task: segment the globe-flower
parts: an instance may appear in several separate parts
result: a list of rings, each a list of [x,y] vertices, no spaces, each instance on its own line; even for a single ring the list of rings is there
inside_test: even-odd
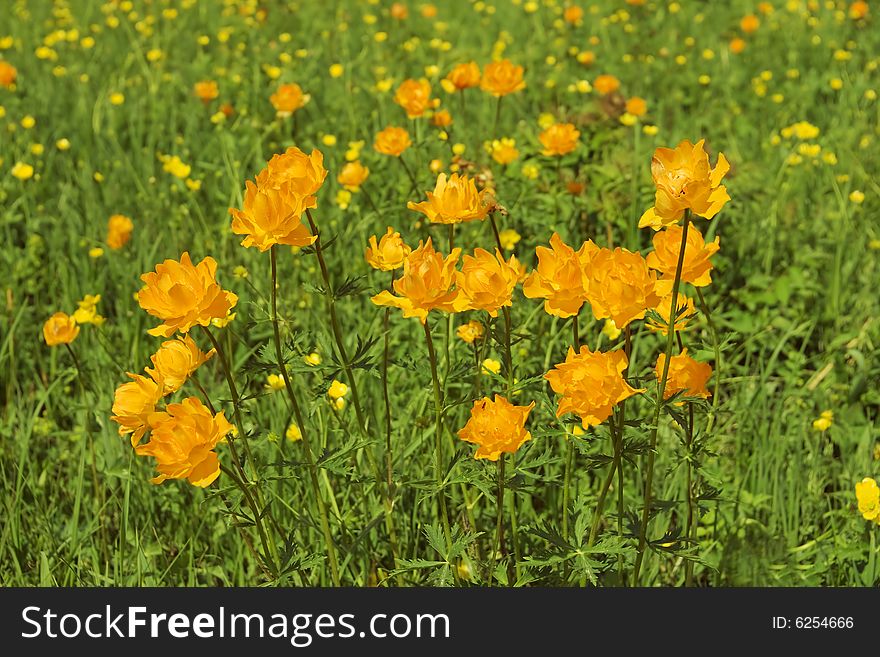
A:
[[[445,109],[441,109],[434,112],[431,118],[431,122],[434,127],[445,128],[449,126],[454,122],[449,111]]]
[[[422,117],[427,110],[432,109],[437,106],[438,102],[431,98],[431,86],[428,80],[424,79],[417,80],[413,79],[408,79],[401,83],[397,89],[393,100],[404,109],[408,118],[412,119]]]
[[[17,69],[10,63],[4,60],[0,60],[0,86],[8,88],[15,84],[17,77]]]
[[[714,241],[706,244],[700,231],[691,225],[688,231],[681,274],[681,280],[697,287],[708,286],[711,282],[711,271],[713,267],[709,258],[720,249],[717,235]],[[658,271],[666,277],[671,278],[675,277],[680,251],[683,227],[674,224],[662,231],[656,233],[653,240],[654,250],[648,254],[646,260],[649,267]]]
[[[627,113],[637,117],[643,117],[647,112],[647,103],[642,97],[631,97],[626,102],[625,109]]]
[[[63,312],[56,312],[43,324],[43,336],[45,341],[48,346],[56,346],[62,344],[69,344],[73,342],[80,332],[80,328],[73,317]]]
[[[188,252],[184,252],[179,261],[168,259],[156,266],[155,271],[143,274],[140,279],[146,284],[137,294],[138,303],[148,313],[160,319],[162,323],[147,332],[151,335],[169,337],[176,332],[186,333],[195,325],[208,326],[214,319],[223,320],[239,298],[233,293],[222,289],[216,280],[217,263],[212,257],[206,257],[197,265],[193,265]]]
[[[543,147],[543,154],[547,156],[560,156],[574,151],[577,146],[580,133],[572,123],[555,123],[539,134],[539,140]]]
[[[277,153],[270,159],[266,166],[256,177],[256,184],[259,188],[276,190],[288,199],[290,210],[299,209],[300,213],[305,210],[317,207],[316,193],[321,187],[328,173],[323,165],[323,154],[315,148],[309,155],[295,147],[290,147],[283,153]]]
[[[725,186],[720,183],[730,167],[723,154],[719,154],[716,167],[710,168],[708,155],[704,149],[704,139],[694,144],[685,139],[674,149],[656,148],[651,165],[653,180],[656,188],[655,205],[643,214],[639,222],[639,227],[649,226],[655,230],[677,223],[687,210],[707,219],[713,218],[730,199]]]
[[[556,414],[559,418],[567,413],[573,413],[579,416],[585,429],[599,425],[610,417],[614,406],[620,402],[645,390],[632,388],[621,375],[627,367],[628,361],[624,351],[618,350],[607,353],[590,351],[585,344],[577,353],[570,346],[566,359],[545,375],[553,390],[560,398]]]
[[[494,255],[484,249],[476,248],[473,256],[464,255],[461,271],[456,273],[456,287],[459,293],[455,305],[456,311],[473,310],[482,310],[488,312],[490,316],[497,317],[499,308],[512,305],[512,293],[519,279],[520,267],[515,256],[511,256],[509,261],[505,261],[500,251],[496,250]]]
[[[273,94],[271,94],[269,100],[276,112],[278,117],[283,118],[291,116],[292,114],[306,105],[310,101],[310,96],[304,93],[301,87],[295,83],[290,83],[286,84],[281,84]]]
[[[377,241],[376,235],[369,237],[369,245],[365,252],[365,259],[370,266],[375,269],[385,271],[395,270],[403,266],[405,260],[412,250],[402,239],[399,232],[394,231],[392,227],[388,227],[386,233]]]
[[[429,312],[434,309],[449,312],[455,312],[454,303],[459,292],[452,289],[455,278],[455,268],[462,249],[456,248],[446,257],[433,249],[431,237],[424,244],[420,242],[419,247],[410,253],[404,261],[404,271],[402,277],[394,281],[393,288],[399,297],[386,290],[372,297],[372,303],[396,307],[402,310],[405,318],[415,317],[425,324]]]
[[[623,329],[634,320],[644,318],[647,310],[658,305],[660,298],[656,290],[657,276],[649,269],[645,260],[641,255],[618,247],[613,250],[601,248],[592,257],[588,271],[589,282],[588,291],[588,298],[596,319],[611,318],[619,329]]]
[[[219,96],[219,90],[217,82],[212,80],[206,80],[195,83],[193,90],[196,97],[200,99],[205,105]]]
[[[494,205],[487,189],[478,191],[474,180],[465,175],[452,174],[448,178],[444,172],[438,176],[433,192],[427,192],[427,200],[419,203],[408,202],[407,207],[411,210],[423,213],[433,223],[452,224],[485,219]]]
[[[367,179],[369,175],[369,169],[362,164],[357,160],[345,163],[337,177],[337,181],[346,189],[353,192],[357,191],[360,187]]]
[[[873,521],[880,526],[880,488],[877,483],[873,478],[865,477],[863,480],[855,485],[855,492],[859,511],[865,520]]]
[[[378,152],[387,155],[398,157],[408,148],[412,145],[408,132],[403,128],[394,126],[390,126],[377,133],[374,143],[374,149]]]
[[[503,396],[495,395],[493,400],[488,397],[475,400],[467,424],[457,433],[462,440],[479,445],[473,457],[479,459],[498,460],[502,453],[514,453],[527,441],[531,439],[531,433],[525,429],[525,423],[536,402],[523,406],[514,406]]]
[[[459,326],[456,330],[456,334],[461,340],[467,344],[472,344],[484,335],[484,326],[479,322],[472,320]]]
[[[127,373],[132,381],[122,384],[116,389],[112,409],[112,420],[120,425],[118,431],[120,437],[131,433],[131,443],[134,448],[140,441],[149,428],[148,418],[155,410],[156,405],[162,397],[164,390],[162,382],[139,374]]]
[[[445,79],[451,87],[452,91],[460,91],[469,88],[479,86],[481,81],[481,72],[477,63],[471,60],[470,62],[458,64],[449,72]],[[444,89],[448,86],[444,84]]]
[[[195,371],[215,354],[214,348],[205,354],[188,334],[181,338],[163,342],[157,352],[150,357],[154,368],[146,368],[146,372],[158,383],[163,384],[163,394],[167,395],[178,390]]]
[[[571,5],[566,7],[563,13],[563,18],[565,22],[574,25],[579,25],[582,21],[584,13],[583,9],[576,5]]]
[[[312,244],[316,238],[302,221],[301,217],[305,209],[302,196],[286,195],[278,190],[257,185],[247,180],[242,210],[230,208],[229,211],[233,218],[231,226],[233,233],[246,236],[241,243],[244,247],[257,247],[262,253],[276,244],[281,244],[300,247]]]
[[[673,279],[662,279],[657,281],[656,292],[661,298],[657,305],[652,308],[660,317],[660,321],[649,315],[645,325],[651,330],[667,336],[672,302],[671,290],[673,285]],[[686,330],[689,323],[696,315],[696,310],[692,299],[679,292],[676,303],[677,309],[674,330],[678,332]]]
[[[98,326],[102,325],[106,319],[97,313],[97,305],[101,300],[101,295],[91,295],[87,294],[83,299],[78,302],[78,307],[72,316],[73,320],[79,325],[86,324],[92,324]]]
[[[712,374],[712,369],[710,365],[696,361],[689,355],[685,347],[679,355],[673,356],[670,360],[664,396],[664,400],[679,392],[683,392],[685,396],[692,397],[708,398],[712,394],[705,387]],[[658,381],[662,379],[662,374],[666,360],[666,354],[661,353],[656,362],[655,371]]]
[[[153,456],[156,460],[156,468],[159,474],[150,481],[157,485],[168,479],[187,479],[193,486],[208,487],[220,475],[220,463],[214,448],[234,429],[222,412],[212,415],[210,411],[198,398],[190,397],[177,404],[169,404],[163,412],[152,413],[148,418],[151,430],[149,442],[136,446],[136,453],[141,456]]]
[[[484,68],[480,85],[483,90],[498,98],[517,92],[525,88],[526,84],[523,78],[524,68],[505,59],[500,61],[494,61],[488,64]]]
[[[519,151],[516,147],[516,143],[513,138],[506,138],[497,139],[487,143],[486,148],[494,161],[502,165],[506,165],[516,160],[519,156]]]
[[[615,76],[607,74],[601,74],[594,81],[593,86],[600,95],[608,95],[618,90],[620,86],[620,81]]]
[[[558,233],[554,233],[550,240],[550,248],[540,246],[536,248],[538,263],[537,268],[523,281],[523,292],[527,298],[545,298],[544,308],[547,313],[561,318],[565,318],[577,315],[587,298],[588,279],[586,275],[586,270],[592,256],[598,249],[592,241],[586,241],[578,251],[564,243]]]
[[[120,249],[129,241],[134,228],[133,222],[129,217],[119,214],[114,214],[108,220],[106,242],[109,248],[116,250]]]

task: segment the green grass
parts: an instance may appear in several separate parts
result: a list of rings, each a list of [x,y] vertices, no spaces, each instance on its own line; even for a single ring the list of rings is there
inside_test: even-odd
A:
[[[71,0],[69,13],[51,13],[51,3],[18,4],[2,27],[14,43],[0,54],[18,68],[17,89],[0,89],[0,206],[2,307],[0,318],[0,580],[3,585],[253,585],[266,581],[242,536],[257,541],[238,492],[225,476],[206,491],[175,480],[154,487],[151,460],[138,458],[109,418],[115,387],[145,366],[161,341],[145,333],[154,323],[134,301],[140,274],[185,251],[218,259],[220,283],[240,295],[236,318],[222,334],[233,360],[264,495],[283,532],[274,536],[290,567],[272,584],[330,584],[320,526],[300,444],[283,439],[291,417],[284,392],[267,393],[265,377],[277,371],[271,340],[268,255],[240,247],[226,208],[240,206],[242,189],[271,155],[291,145],[322,149],[329,172],[316,212],[335,285],[358,278],[337,306],[349,354],[365,343],[356,372],[370,428],[365,446],[351,407],[334,414],[325,392],[339,372],[314,255],[279,250],[279,313],[296,389],[321,452],[319,474],[346,585],[453,584],[434,499],[434,419],[430,372],[421,328],[394,311],[390,323],[396,530],[403,569],[393,574],[382,503],[363,450],[384,458],[384,410],[381,381],[383,311],[368,300],[388,283],[362,260],[367,239],[393,225],[411,245],[430,235],[445,252],[447,232],[424,224],[405,205],[433,187],[430,159],[450,164],[452,143],[465,144],[464,158],[491,170],[506,215],[499,222],[523,235],[515,253],[529,268],[554,229],[575,246],[586,238],[648,252],[651,235],[634,224],[653,199],[649,165],[653,148],[701,138],[733,163],[727,182],[732,199],[717,218],[697,224],[707,237],[722,237],[711,286],[703,290],[720,335],[723,354],[715,420],[700,461],[704,498],[696,546],[674,540],[684,521],[687,477],[680,432],[666,416],[661,421],[653,496],[661,504],[647,534],[659,544],[646,558],[641,584],[681,585],[691,557],[698,585],[869,586],[880,581],[878,527],[860,518],[853,484],[879,472],[880,229],[877,140],[878,15],[861,22],[846,17],[846,3],[777,5],[738,56],[727,48],[751,2],[630,6],[612,2],[586,3],[583,26],[555,25],[559,3],[543,3],[531,14],[519,3],[438,2],[437,20],[423,18],[415,1],[402,24],[390,19],[386,3],[270,2],[265,23],[248,14],[249,3],[198,3],[134,2],[134,14],[83,0]],[[574,538],[566,546],[560,534],[566,431],[554,416],[556,401],[539,377],[565,356],[571,328],[516,291],[512,309],[518,403],[538,402],[529,423],[532,435],[507,473],[518,511],[522,584],[617,584],[618,553],[631,572],[642,499],[650,398],[627,403],[633,457],[626,467],[624,540],[617,539],[616,488],[609,495],[597,549],[584,550],[611,446],[607,424],[578,439],[572,500]],[[415,127],[376,81],[421,76],[434,64],[442,78],[456,62],[490,62],[497,38],[507,44],[503,55],[526,67],[527,90],[504,99],[497,136],[514,136],[522,157],[506,169],[494,164],[482,147],[492,134],[496,103],[478,90],[467,91],[465,105],[431,84],[455,119],[446,142],[424,119]],[[456,439],[444,462],[457,551],[450,564],[468,563],[471,583],[482,582],[495,529],[495,465],[472,459],[473,447]],[[447,384],[447,425],[454,432],[464,425],[473,398],[474,360],[467,346],[453,338],[449,365],[443,360],[446,318],[432,312],[431,322]],[[72,346],[83,366],[80,376],[66,350],[45,346],[40,327],[55,310],[73,311],[84,294],[101,294],[102,327],[86,326]],[[645,97],[655,136],[620,124],[616,103],[568,87],[602,73],[620,77],[622,97]],[[543,112],[576,124],[582,132],[580,149],[557,164],[540,155],[538,117]],[[419,180],[416,193],[399,164],[371,150],[374,134],[389,124],[405,126],[422,141],[404,155]],[[370,178],[345,211],[334,202],[347,143],[361,140]],[[819,127],[822,153],[835,153],[836,165],[806,155],[792,164],[800,140],[773,137],[801,119]],[[297,81],[312,100],[293,120],[277,121],[268,98],[279,82]],[[631,376],[650,382],[661,339],[635,324]],[[125,248],[91,258],[115,212],[133,217],[135,232]],[[714,362],[712,334],[703,316],[683,338],[698,360]],[[199,380],[232,417],[223,375],[216,358],[199,370]],[[162,170],[159,154],[179,155],[202,185],[194,192]],[[454,240],[467,251],[494,246],[488,224],[460,227]],[[207,107],[191,95],[194,82],[216,79],[221,97]],[[610,348],[587,308],[581,315],[581,339]],[[58,61],[35,56],[45,37],[59,29],[79,32],[53,45]],[[8,173],[17,160],[36,166],[36,177],[21,182]],[[834,424],[823,434],[810,426],[823,410],[834,411]],[[594,50],[596,63],[584,68],[568,50]],[[504,392],[503,377],[484,377],[483,391]],[[221,124],[210,121],[223,102],[236,112]],[[307,368],[300,358],[317,349],[323,365]],[[578,196],[562,191],[572,178],[586,186]],[[522,175],[525,163],[541,167],[536,181]],[[345,75],[332,79],[327,69],[338,61]],[[279,80],[268,78],[265,65],[280,66]],[[26,114],[37,119],[32,130],[19,125]],[[109,103],[113,91],[125,94],[124,105]],[[232,276],[240,264],[250,272],[247,280]],[[699,407],[697,427],[705,427],[707,408]],[[180,15],[162,17],[173,3]]]

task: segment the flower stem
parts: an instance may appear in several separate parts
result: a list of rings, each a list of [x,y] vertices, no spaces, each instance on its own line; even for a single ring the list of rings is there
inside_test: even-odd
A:
[[[715,379],[713,388],[711,410],[707,421],[706,434],[710,432],[713,426],[717,410],[719,385],[720,381],[721,367],[721,355],[719,339],[717,329],[713,320],[708,306],[702,293],[701,288],[695,287],[702,311],[705,315],[712,335],[715,361],[714,375]]]
[[[497,557],[502,548],[503,542],[503,503],[505,491],[505,461],[503,457],[498,460],[497,467],[497,484],[496,507],[496,534],[494,547],[491,558],[488,582],[491,587],[494,574]]]
[[[564,474],[563,487],[562,531],[564,539],[569,540],[569,507],[571,496],[571,482],[575,458],[575,448],[573,442],[574,438],[566,436],[566,458]],[[572,345],[575,351],[579,351],[580,347],[579,326],[579,313],[572,316]],[[568,573],[568,566],[566,562],[565,571],[565,578],[567,581]]]
[[[696,531],[696,520],[698,523],[698,514],[695,514],[696,501],[694,493],[695,487],[692,459],[693,441],[694,411],[692,402],[688,402],[688,424],[686,431],[687,488],[687,513],[685,533],[685,537],[690,541],[695,539]],[[694,563],[692,559],[687,559],[685,565],[685,586],[690,588],[693,584],[693,569]]]
[[[397,537],[393,522],[389,522],[392,518],[394,498],[393,468],[392,435],[392,424],[391,405],[388,384],[388,373],[390,357],[389,329],[391,308],[386,308],[383,321],[384,346],[383,355],[382,379],[386,429],[385,444],[386,488],[386,498],[385,502],[386,516],[386,528],[389,534],[390,546],[395,567],[398,567],[398,558]],[[391,274],[390,289],[393,289],[396,271],[392,270]]]
[[[326,508],[317,477],[317,469],[309,437],[309,433],[305,425],[299,404],[291,383],[283,356],[280,335],[280,329],[277,311],[277,258],[276,253],[277,245],[272,245],[270,251],[271,273],[271,319],[273,327],[273,335],[277,361],[302,439],[311,484],[318,508],[321,526],[331,570],[331,576],[334,586],[340,586],[340,579],[335,547]]]
[[[418,189],[418,183],[412,171],[401,154],[397,158],[400,162],[404,169],[411,182],[411,188],[409,194],[415,193]]]
[[[647,525],[650,515],[650,509],[652,501],[652,488],[660,415],[664,402],[664,397],[675,339],[675,322],[678,297],[687,242],[687,237],[690,220],[690,212],[686,210],[684,216],[682,235],[677,265],[673,283],[666,344],[664,365],[658,385],[657,396],[653,417],[644,492],[643,510],[639,530],[639,538],[637,554],[633,574],[633,586],[638,586],[640,573],[646,547]]]

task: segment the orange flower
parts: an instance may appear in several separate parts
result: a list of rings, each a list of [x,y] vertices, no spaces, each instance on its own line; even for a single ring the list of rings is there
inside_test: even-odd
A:
[[[710,273],[713,268],[709,258],[720,249],[717,235],[713,242],[706,244],[702,235],[694,226],[689,226],[681,275],[681,280],[697,287],[707,286],[712,282]],[[678,225],[671,225],[665,230],[656,233],[653,240],[655,250],[648,254],[646,261],[649,267],[659,271],[667,277],[674,278],[680,253],[681,240],[683,228]]]
[[[455,269],[461,249],[453,249],[452,253],[444,258],[441,253],[434,250],[431,239],[426,242],[410,253],[404,261],[404,271],[402,277],[394,281],[393,287],[399,296],[394,296],[390,291],[384,291],[370,299],[377,305],[385,305],[401,308],[405,317],[416,317],[425,325],[429,311],[436,309],[448,312],[455,312],[454,304],[458,291],[451,290],[455,277]]]
[[[219,96],[219,89],[216,81],[210,80],[197,82],[194,86],[194,93],[203,103],[207,104]]]
[[[301,207],[297,216],[307,209],[317,208],[317,199],[315,195],[322,185],[328,173],[323,166],[323,154],[315,149],[308,155],[298,148],[290,146],[283,154],[274,154],[265,167],[256,177],[256,183],[259,188],[276,190],[289,199],[287,205],[292,209]]]
[[[464,342],[468,344],[472,344],[484,335],[484,329],[482,324],[472,320],[456,328],[456,335]]]
[[[563,124],[555,123],[539,134],[539,140],[544,148],[542,153],[547,156],[561,156],[573,151],[577,146],[580,133],[571,123],[567,123]]]
[[[229,211],[233,218],[231,226],[233,233],[246,236],[241,243],[244,247],[256,246],[262,253],[276,244],[283,244],[293,246],[306,246],[312,244],[316,239],[302,222],[301,217],[305,209],[302,205],[302,197],[284,195],[280,191],[256,185],[252,181],[247,181],[242,211],[231,207]]]
[[[338,175],[337,180],[346,189],[353,192],[358,190],[363,183],[365,182],[369,175],[369,169],[356,160],[345,164]]]
[[[869,7],[868,3],[861,0],[858,0],[850,5],[849,12],[850,19],[857,20],[865,18],[869,12]],[[2,84],[2,79],[0,79],[0,84]]]
[[[412,119],[421,117],[426,111],[435,107],[439,103],[431,98],[431,85],[427,79],[416,80],[414,79],[408,79],[401,83],[397,89],[393,100],[405,110],[408,118]]]
[[[137,294],[138,302],[145,311],[163,321],[160,325],[148,331],[150,335],[169,337],[177,331],[185,334],[195,325],[209,326],[213,319],[225,319],[229,310],[237,303],[237,295],[222,289],[215,279],[217,264],[213,258],[207,256],[197,265],[193,265],[188,253],[184,251],[179,261],[168,259],[156,266],[155,271],[143,274],[140,279],[146,284]]]
[[[17,76],[17,69],[7,61],[0,59],[0,86],[9,88],[16,82]]]
[[[524,70],[522,66],[512,64],[508,59],[491,62],[485,66],[481,82],[481,88],[495,97],[500,97],[517,92],[525,88],[526,84],[523,78]]]
[[[152,456],[156,459],[158,475],[150,481],[157,485],[168,479],[186,479],[192,484],[199,487],[208,487],[220,475],[220,463],[215,448],[233,428],[222,412],[212,416],[210,411],[198,398],[190,397],[177,404],[169,404],[164,412],[152,413],[149,418],[151,433],[149,442],[136,447],[136,453],[141,456]]]
[[[134,448],[149,428],[148,418],[155,411],[155,407],[163,395],[163,384],[145,376],[128,373],[132,381],[122,384],[116,389],[112,409],[114,415],[110,418],[120,425],[118,431],[120,436],[131,434],[131,443]]]
[[[735,54],[739,54],[744,51],[746,47],[746,43],[742,38],[736,37],[731,40],[729,44],[729,48],[731,52]]]
[[[182,338],[163,342],[160,348],[150,357],[155,369],[146,368],[146,372],[158,383],[163,384],[163,395],[177,391],[195,370],[210,359],[215,353],[214,348],[206,353],[201,351],[190,336],[186,335]]]
[[[487,397],[475,400],[467,424],[457,433],[461,439],[479,446],[474,455],[475,459],[487,459],[496,462],[502,453],[514,453],[527,441],[531,439],[531,433],[525,429],[525,423],[536,402],[523,406],[514,406],[505,397],[495,394],[494,401]]]
[[[464,254],[461,272],[456,273],[456,287],[459,293],[455,306],[456,311],[471,310],[483,310],[496,317],[500,308],[511,305],[511,296],[520,276],[520,266],[514,255],[506,262],[497,248],[494,255],[483,249],[477,248],[472,256]]]
[[[68,344],[72,343],[79,333],[80,329],[73,317],[63,312],[56,312],[43,324],[43,333],[44,339],[48,346],[56,346],[60,344]]]
[[[433,126],[442,128],[447,127],[452,124],[453,120],[449,110],[443,109],[435,112],[432,117],[431,122]]]
[[[626,101],[626,105],[625,108],[626,112],[634,116],[639,117],[644,116],[647,112],[647,103],[642,97],[632,97]]]
[[[633,320],[643,318],[648,309],[656,307],[660,300],[656,290],[656,276],[648,267],[644,258],[639,254],[618,247],[613,250],[599,249],[593,256],[587,271],[589,279],[588,296],[594,316],[598,319],[611,318],[617,327],[621,330]]]
[[[656,190],[654,207],[648,209],[641,217],[639,227],[649,226],[655,230],[677,223],[687,209],[707,219],[714,217],[730,199],[725,186],[720,184],[730,167],[723,154],[719,154],[715,169],[710,168],[708,155],[704,149],[704,139],[694,144],[685,139],[675,149],[663,148],[656,149],[651,163],[652,175]]]
[[[547,313],[561,318],[565,318],[577,315],[587,297],[588,280],[586,274],[586,269],[592,256],[598,249],[592,241],[586,241],[576,253],[572,247],[564,243],[558,233],[554,233],[550,240],[551,249],[541,246],[536,248],[538,263],[537,268],[523,281],[523,294],[529,298],[545,298],[544,308]]]
[[[475,181],[464,175],[453,174],[447,178],[446,173],[441,173],[438,177],[433,192],[427,192],[427,200],[419,203],[408,202],[407,207],[412,210],[423,213],[433,223],[452,224],[485,219],[493,206],[488,190],[477,191]]]
[[[477,63],[473,61],[459,64],[454,67],[446,77],[446,78],[455,90],[461,90],[478,86],[481,81],[481,72]]]
[[[270,102],[276,111],[279,117],[285,117],[289,116],[306,105],[310,101],[310,96],[304,93],[300,86],[294,82],[287,84],[281,84],[276,91],[270,97]]]
[[[760,27],[760,22],[758,18],[754,14],[749,14],[742,18],[740,22],[740,27],[743,32],[747,34],[753,33]]]
[[[375,150],[383,154],[399,157],[412,143],[406,130],[402,128],[392,126],[384,129],[377,134],[374,145]]]
[[[391,17],[400,20],[404,20],[408,17],[409,13],[408,8],[403,3],[396,2],[391,5],[390,12]]]
[[[582,8],[576,5],[570,5],[563,11],[563,18],[568,24],[576,25],[581,24],[584,13]]]
[[[593,86],[597,92],[604,96],[612,93],[618,90],[620,86],[620,82],[614,75],[604,74],[598,76],[595,80]]]
[[[672,296],[671,291],[673,284],[672,279],[662,279],[657,282],[656,291],[661,298],[658,304],[652,309],[660,316],[661,321],[649,316],[646,322],[647,328],[660,333],[664,336],[668,334],[669,316],[672,303]],[[676,316],[674,330],[677,332],[686,330],[688,324],[696,315],[696,310],[692,299],[679,292],[676,305],[678,310]]]
[[[570,412],[579,416],[585,429],[602,423],[611,415],[614,405],[644,390],[631,388],[621,375],[628,365],[628,360],[624,352],[619,350],[608,353],[592,352],[586,346],[582,346],[577,354],[570,346],[565,362],[559,364],[544,376],[557,394],[561,396],[557,410],[557,418]]]
[[[673,356],[670,361],[668,375],[663,399],[667,399],[678,392],[683,391],[685,396],[707,398],[711,395],[705,387],[712,374],[712,368],[708,364],[697,362],[687,354],[687,350],[685,347],[678,356]],[[661,353],[656,363],[655,371],[658,381],[662,379],[662,373],[667,355]]]
[[[119,214],[114,214],[109,218],[108,223],[106,242],[109,248],[116,250],[121,249],[130,239],[134,226],[133,222],[129,217]]]
[[[412,250],[402,239],[399,232],[396,232],[389,226],[385,235],[377,242],[376,236],[370,236],[369,245],[365,252],[365,258],[368,264],[376,270],[389,271],[397,269],[403,265],[405,260],[410,254]]]

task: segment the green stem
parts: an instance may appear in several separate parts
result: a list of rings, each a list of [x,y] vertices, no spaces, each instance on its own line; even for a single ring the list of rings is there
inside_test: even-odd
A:
[[[397,537],[393,522],[389,522],[392,518],[394,499],[393,466],[392,437],[392,424],[391,405],[388,384],[388,375],[390,356],[390,349],[389,332],[391,308],[385,308],[383,324],[384,344],[383,358],[382,379],[386,429],[385,444],[386,486],[385,514],[386,518],[386,529],[389,534],[393,559],[396,569],[398,565],[398,556]],[[392,270],[391,274],[390,289],[393,289],[396,271]]]
[[[647,529],[652,499],[652,490],[654,467],[660,416],[661,410],[664,404],[664,395],[668,378],[670,363],[674,346],[675,334],[675,322],[678,296],[684,259],[687,243],[687,237],[690,220],[690,212],[685,210],[679,255],[672,290],[664,365],[661,377],[658,383],[657,397],[653,416],[644,493],[643,509],[639,531],[638,549],[633,574],[633,585],[638,586],[640,573],[645,553]]]
[[[311,484],[318,508],[321,526],[331,570],[331,576],[334,586],[340,586],[339,571],[336,552],[325,503],[321,492],[317,475],[317,469],[309,437],[309,433],[305,425],[299,404],[291,383],[283,355],[280,336],[280,328],[277,311],[277,258],[276,253],[277,245],[273,245],[270,250],[271,274],[271,317],[276,357],[278,364],[302,439],[308,467]]]
[[[714,375],[715,378],[713,388],[711,410],[708,417],[706,429],[706,435],[710,432],[713,427],[717,411],[718,399],[718,394],[722,364],[720,346],[718,332],[700,287],[695,287],[701,308],[706,317],[712,336],[715,362]]]
[[[496,508],[496,531],[495,542],[491,557],[488,583],[491,588],[497,557],[501,550],[503,543],[503,502],[505,491],[505,461],[502,457],[497,464],[497,485]]]
[[[695,503],[692,460],[694,416],[693,402],[688,402],[689,419],[686,431],[687,488],[687,513],[685,535],[687,539],[692,540],[695,538],[696,525],[695,522]],[[693,569],[694,563],[692,559],[687,559],[685,565],[685,586],[690,588],[693,584]]]

